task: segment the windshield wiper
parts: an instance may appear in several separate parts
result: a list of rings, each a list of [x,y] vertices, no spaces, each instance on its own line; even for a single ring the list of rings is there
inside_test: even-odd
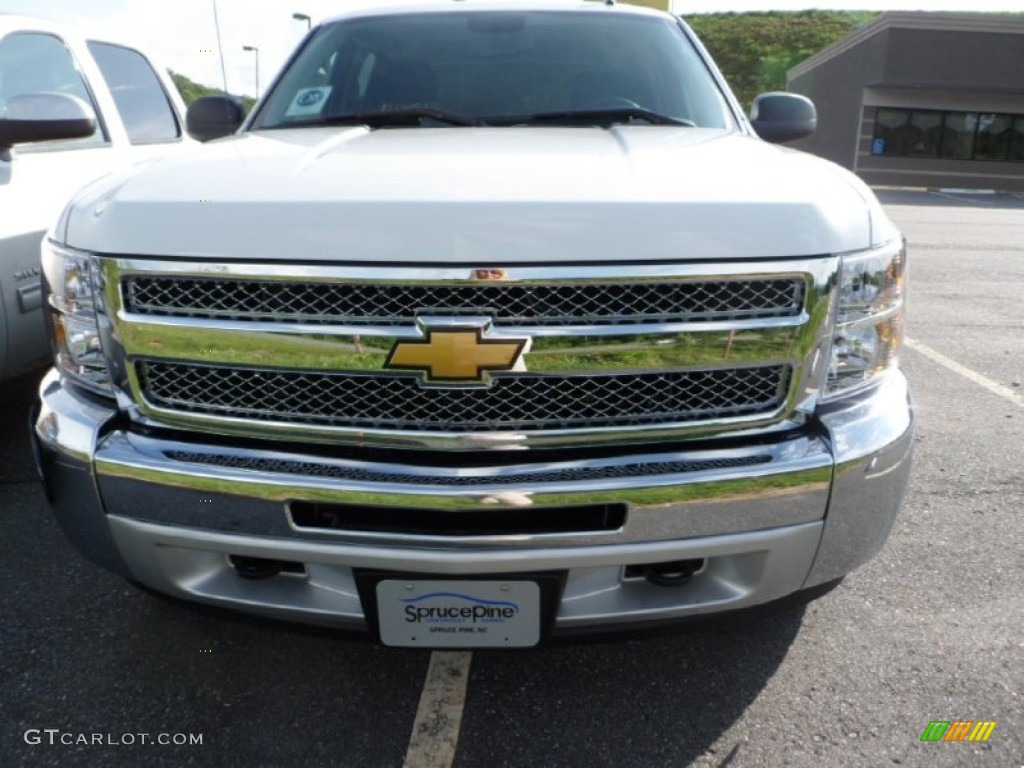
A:
[[[515,125],[545,123],[572,125],[580,124],[593,125],[601,125],[641,121],[654,125],[668,125],[697,127],[693,121],[664,115],[639,106],[630,106],[598,109],[570,110],[518,116],[487,117],[485,122],[490,125]]]
[[[479,126],[484,124],[480,119],[445,110],[426,107],[411,107],[411,108],[374,112],[346,114],[326,117],[318,120],[281,125],[287,127],[334,125],[366,125],[372,128],[391,127],[414,127],[424,125],[425,121],[433,121],[454,126]]]

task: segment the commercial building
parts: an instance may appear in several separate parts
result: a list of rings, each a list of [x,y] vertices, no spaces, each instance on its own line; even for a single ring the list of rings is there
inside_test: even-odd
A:
[[[879,185],[946,187],[1024,191],[1024,15],[913,13],[885,13],[870,24],[792,68],[788,74],[788,90],[809,96],[818,107],[819,122],[817,134],[794,145],[852,169],[868,183]]]

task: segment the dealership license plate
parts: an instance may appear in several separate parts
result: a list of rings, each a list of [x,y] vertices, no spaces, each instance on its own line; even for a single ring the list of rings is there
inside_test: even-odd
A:
[[[388,646],[422,647],[524,647],[536,645],[540,638],[540,588],[535,581],[412,580],[381,580],[375,588],[381,641]]]

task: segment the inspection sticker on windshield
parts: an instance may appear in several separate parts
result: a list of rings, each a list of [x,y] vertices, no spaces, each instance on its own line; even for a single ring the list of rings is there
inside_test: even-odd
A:
[[[306,117],[320,114],[330,95],[333,87],[327,86],[300,88],[285,113],[285,117]]]
[[[376,593],[381,641],[388,646],[423,647],[522,647],[536,645],[540,638],[540,590],[538,584],[530,581],[404,580],[383,580],[377,584]]]

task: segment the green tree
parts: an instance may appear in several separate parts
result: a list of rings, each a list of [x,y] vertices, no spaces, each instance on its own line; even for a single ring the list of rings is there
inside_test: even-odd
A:
[[[173,81],[186,105],[190,104],[197,99],[207,96],[224,94],[223,90],[196,83],[184,75],[171,71],[170,75]],[[248,114],[255,102],[254,98],[247,96],[241,96],[245,112]]]
[[[866,11],[812,11],[794,12],[720,13],[693,15],[686,19],[713,56],[743,106],[748,109],[757,93],[785,89],[787,70],[871,21],[876,14]]]

